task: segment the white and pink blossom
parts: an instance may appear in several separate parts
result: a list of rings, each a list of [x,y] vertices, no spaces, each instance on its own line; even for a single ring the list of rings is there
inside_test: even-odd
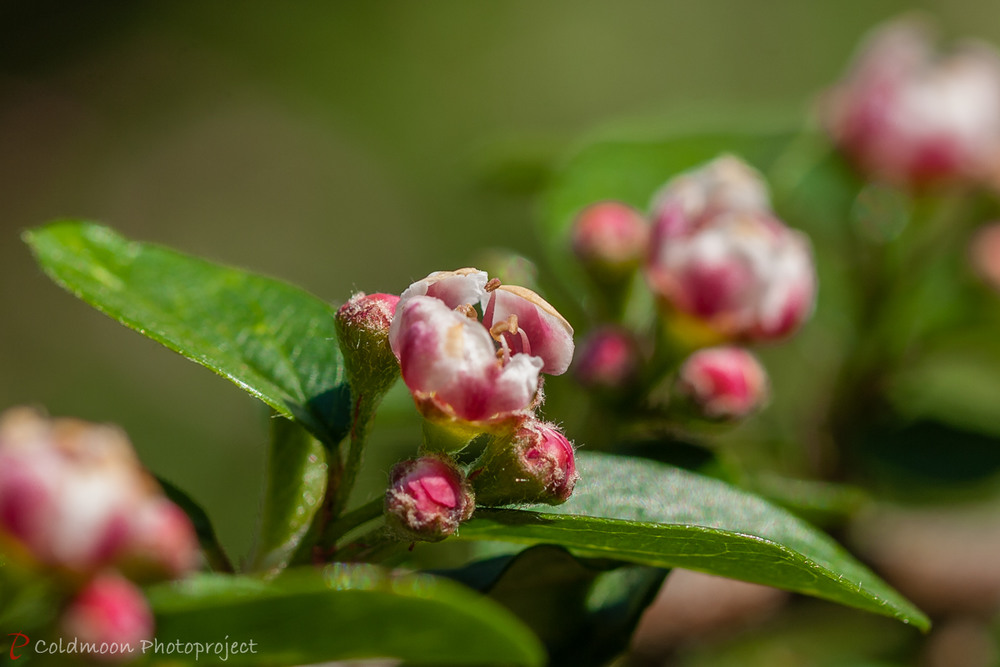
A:
[[[909,17],[889,23],[870,34],[846,77],[825,96],[822,107],[823,120],[833,140],[867,176],[902,185],[919,186],[937,182],[989,180],[996,176],[1000,155],[1000,55],[987,44],[966,42],[947,54],[935,54],[929,29],[922,23]]]

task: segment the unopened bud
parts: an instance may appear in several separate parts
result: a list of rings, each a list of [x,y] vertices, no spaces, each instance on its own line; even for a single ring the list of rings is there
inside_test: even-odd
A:
[[[615,278],[627,275],[637,268],[646,251],[648,226],[642,215],[634,209],[620,202],[609,201],[591,205],[579,213],[573,224],[571,235],[572,248],[577,257],[599,278]]]
[[[398,296],[381,293],[371,294],[357,293],[338,309],[336,316],[336,325],[342,353],[351,387],[358,393],[380,396],[386,392],[399,375],[399,365],[389,345],[389,331],[399,300]]]
[[[177,578],[198,567],[199,547],[193,524],[182,509],[164,497],[154,497],[141,504],[133,513],[127,540],[122,548],[119,565],[133,579],[147,581]]]
[[[462,472],[447,457],[425,456],[418,459],[403,461],[394,466],[390,475],[390,486],[386,492],[385,509],[388,525],[405,540],[438,541],[456,532],[460,523],[468,519],[474,510],[475,500]]]
[[[639,351],[635,340],[627,330],[616,327],[603,327],[592,332],[586,337],[577,354],[574,369],[575,377],[581,385],[592,389],[617,391],[628,387],[636,378],[639,368]]]
[[[515,503],[543,503],[555,505],[565,502],[571,495],[579,476],[576,469],[574,448],[558,427],[550,423],[530,420],[518,429],[508,447],[495,453],[483,469],[477,471],[473,480],[479,502],[485,505],[505,505]]]
[[[744,349],[735,347],[717,347],[703,349],[694,353],[684,362],[679,371],[676,389],[679,395],[686,399],[697,415],[711,420],[728,421],[746,418],[763,406],[768,397],[769,385],[765,370],[753,355]]]
[[[96,577],[74,599],[64,613],[61,622],[62,630],[67,637],[78,640],[81,645],[91,645],[99,650],[92,657],[105,661],[123,662],[135,658],[141,643],[152,639],[154,628],[153,616],[141,591],[133,584],[119,575],[108,574]],[[117,646],[117,651],[108,649]]]

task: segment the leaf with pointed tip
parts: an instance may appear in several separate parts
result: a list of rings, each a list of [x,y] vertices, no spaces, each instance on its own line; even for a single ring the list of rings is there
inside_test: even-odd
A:
[[[342,440],[350,425],[349,393],[334,325],[334,309],[302,290],[279,281],[213,263],[158,246],[128,240],[106,227],[87,222],[62,221],[25,233],[24,237],[42,268],[56,282],[108,316],[225,377],[287,417],[298,421],[330,447]]]
[[[930,622],[923,613],[824,534],[784,510],[719,481],[656,463],[603,454],[581,453],[577,456],[581,479],[572,498],[564,505],[532,511],[478,509],[472,520],[462,526],[460,539],[511,541],[524,544],[558,544],[580,555],[607,558],[660,567],[681,567],[795,591],[889,616],[926,630]]]
[[[310,568],[288,570],[271,583],[248,577],[205,575],[152,588],[147,592],[156,618],[157,636],[164,643],[172,641],[216,643],[223,640],[255,643],[256,653],[231,654],[229,663],[250,665],[307,664],[326,661],[386,657],[424,664],[490,664],[542,666],[545,652],[533,633],[502,606],[451,581],[427,575],[398,574],[370,565],[335,564],[320,572]]]

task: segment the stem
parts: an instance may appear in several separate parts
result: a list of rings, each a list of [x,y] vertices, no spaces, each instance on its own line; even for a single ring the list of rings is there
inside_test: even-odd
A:
[[[379,497],[343,515],[327,526],[324,532],[323,541],[320,546],[326,549],[332,549],[336,547],[336,543],[344,536],[362,525],[381,517],[383,514],[384,500]]]
[[[365,394],[359,394],[354,402],[352,424],[349,447],[346,461],[343,468],[343,472],[331,507],[331,518],[335,519],[341,515],[345,509],[362,463],[363,455],[369,431],[378,401],[370,401]]]

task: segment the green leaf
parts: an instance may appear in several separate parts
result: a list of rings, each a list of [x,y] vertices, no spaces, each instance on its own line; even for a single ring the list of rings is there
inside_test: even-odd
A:
[[[455,583],[427,575],[397,574],[369,565],[335,564],[320,572],[311,568],[289,570],[271,583],[245,577],[202,576],[149,589],[149,597],[156,616],[158,639],[165,643],[180,639],[185,642],[255,641],[256,654],[232,655],[230,664],[306,664],[334,660],[388,657],[420,664],[468,664],[543,665],[545,653],[534,634],[500,605]]]
[[[321,444],[296,424],[277,415],[272,421],[272,438],[269,450],[263,506],[251,563],[251,570],[277,572],[286,567],[309,529],[313,518],[323,501],[328,477],[326,452]]]
[[[168,499],[178,506],[187,514],[193,525],[202,550],[209,565],[214,571],[233,572],[233,566],[219,540],[212,524],[208,516],[201,506],[182,490],[162,477],[156,478]]]
[[[480,509],[460,530],[461,539],[505,540],[525,544],[551,543],[567,547],[579,555],[609,558],[660,567],[681,567],[804,593],[896,618],[924,630],[929,629],[929,618],[829,538],[786,511],[724,483],[656,463],[608,455],[580,453],[578,461],[582,480],[570,501],[561,506],[530,511]]]
[[[58,222],[24,234],[40,265],[53,280],[94,307],[127,326],[227,378],[285,416],[299,421],[321,441],[333,445],[341,440],[349,428],[349,395],[334,326],[334,310],[319,299],[283,282],[215,264],[158,246],[127,240],[106,227],[86,222]]]

